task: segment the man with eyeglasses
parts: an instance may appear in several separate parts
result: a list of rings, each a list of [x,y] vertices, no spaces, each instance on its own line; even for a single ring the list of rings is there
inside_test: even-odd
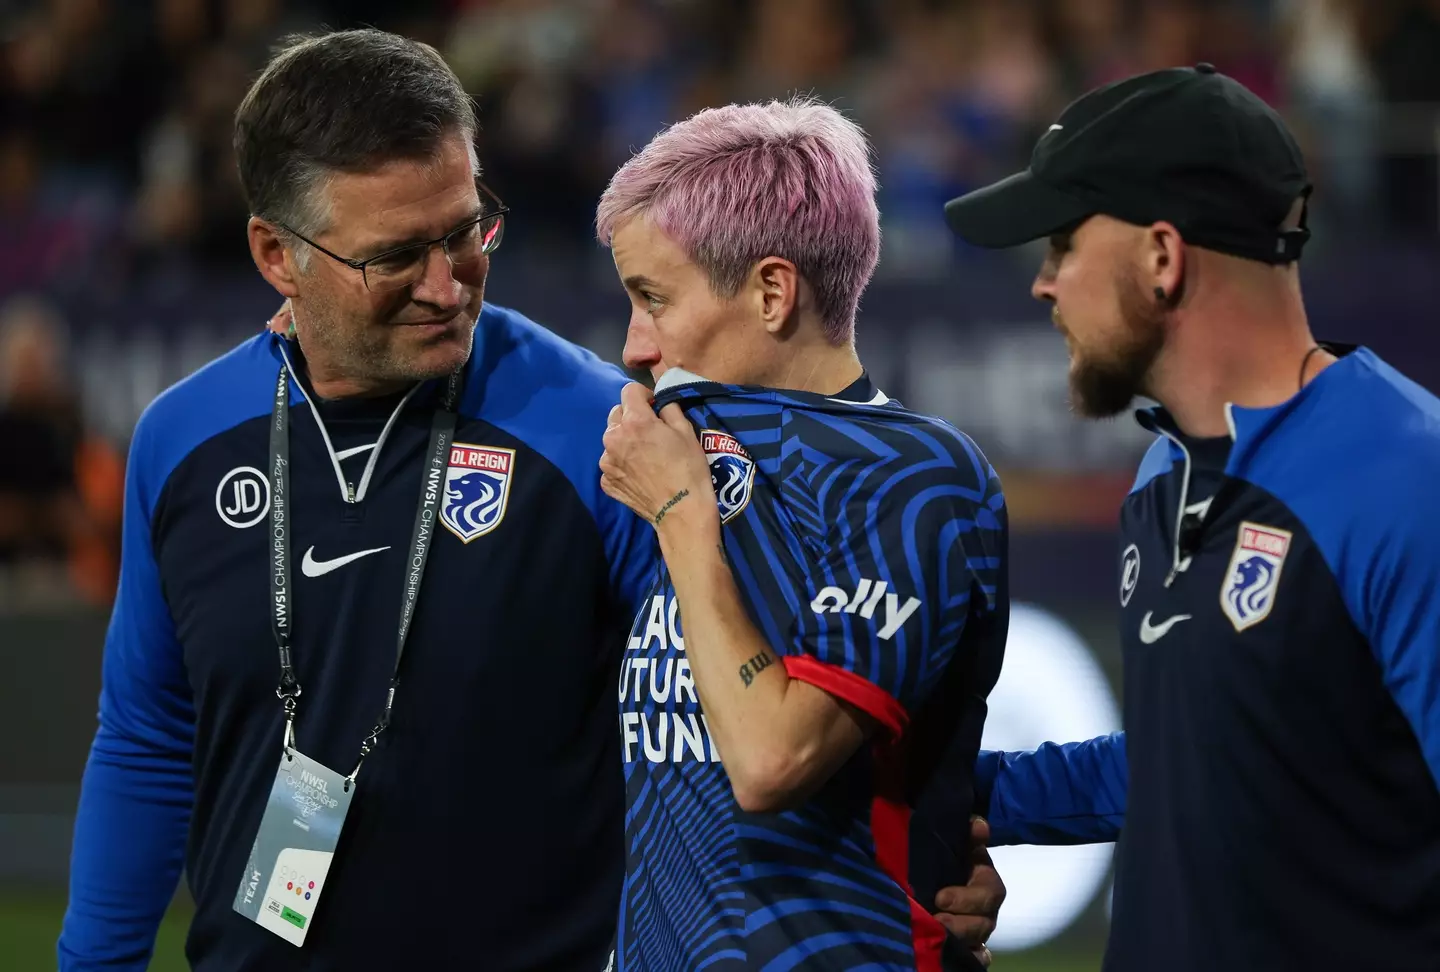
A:
[[[122,580],[106,644],[99,727],[84,777],[74,840],[70,903],[59,945],[60,969],[143,969],[183,866],[196,906],[186,954],[198,972],[466,968],[600,971],[609,957],[623,864],[623,784],[612,693],[632,608],[652,569],[647,526],[599,489],[601,437],[624,375],[515,313],[482,302],[490,256],[501,239],[507,209],[476,177],[473,104],[433,48],[374,30],[296,40],[273,59],[236,112],[235,143],[255,265],[293,309],[293,334],[262,333],[162,394],[134,431],[126,493]]]

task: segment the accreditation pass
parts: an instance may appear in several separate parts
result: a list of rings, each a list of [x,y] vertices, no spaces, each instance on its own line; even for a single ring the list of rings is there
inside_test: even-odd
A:
[[[296,946],[302,946],[311,925],[354,791],[353,783],[347,790],[345,777],[291,748],[282,754],[279,767],[234,904],[234,910]]]

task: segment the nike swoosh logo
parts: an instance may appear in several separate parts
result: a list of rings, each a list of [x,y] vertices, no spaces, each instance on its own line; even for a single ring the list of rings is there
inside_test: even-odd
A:
[[[1172,616],[1159,624],[1152,626],[1151,621],[1153,612],[1147,612],[1142,621],[1139,632],[1141,641],[1146,644],[1153,644],[1165,636],[1177,624],[1193,617],[1187,614]]]
[[[390,549],[388,546],[363,550],[329,560],[321,561],[315,559],[313,555],[314,547],[312,546],[305,553],[302,560],[301,568],[304,575],[312,578],[319,577],[366,556]]]

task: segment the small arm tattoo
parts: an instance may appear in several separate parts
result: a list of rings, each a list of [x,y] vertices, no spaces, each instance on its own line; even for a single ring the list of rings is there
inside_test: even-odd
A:
[[[688,489],[682,489],[669,499],[654,516],[654,523],[658,525],[667,513],[682,500],[689,495]]]
[[[767,651],[763,651],[740,666],[739,673],[744,686],[748,688],[760,672],[774,663],[776,658]]]

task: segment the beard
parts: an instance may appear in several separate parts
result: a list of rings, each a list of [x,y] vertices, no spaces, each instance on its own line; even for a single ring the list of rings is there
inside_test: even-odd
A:
[[[1103,350],[1091,351],[1076,346],[1073,352],[1069,379],[1071,403],[1076,412],[1087,418],[1110,418],[1127,409],[1136,397],[1144,394],[1151,370],[1165,342],[1165,311],[1150,296],[1132,274],[1123,274],[1116,280],[1121,325],[1119,343]]]
[[[322,294],[308,294],[301,344],[310,362],[323,360],[327,372],[373,383],[411,383],[444,376],[468,360],[473,344],[473,323],[483,299],[477,295],[473,301],[473,316],[468,305],[462,316],[472,322],[470,327],[460,326],[460,332],[418,343],[405,333],[403,325],[357,327],[336,304]]]

